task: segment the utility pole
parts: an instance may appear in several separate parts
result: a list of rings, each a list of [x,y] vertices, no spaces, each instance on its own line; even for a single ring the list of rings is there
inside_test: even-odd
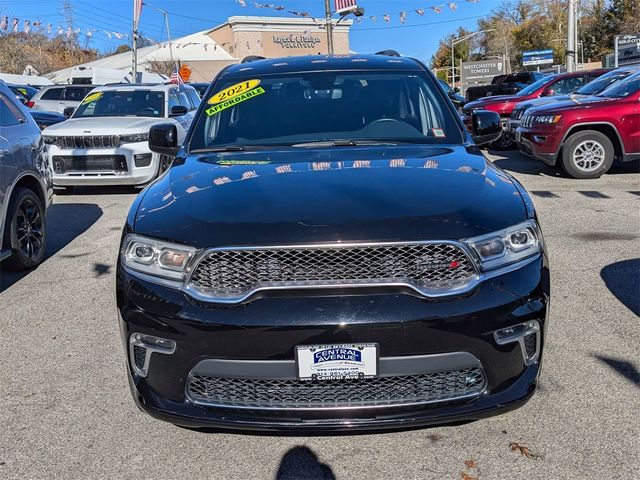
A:
[[[567,41],[566,64],[567,73],[575,72],[576,66],[576,0],[568,0],[568,10]]]
[[[330,0],[325,0],[325,15],[326,23],[325,23],[327,35],[328,54],[332,55],[334,53],[333,40],[333,26],[332,19],[331,4]]]

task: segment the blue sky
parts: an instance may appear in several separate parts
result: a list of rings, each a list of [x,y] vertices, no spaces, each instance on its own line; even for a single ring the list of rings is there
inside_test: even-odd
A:
[[[473,30],[479,17],[487,14],[499,4],[501,0],[478,0],[477,4],[464,0],[453,0],[458,5],[455,12],[445,5],[452,0],[362,0],[358,3],[366,9],[365,19],[359,24],[354,24],[351,33],[351,46],[354,51],[369,52],[392,48],[402,53],[428,61],[436,49],[440,38],[461,26]],[[324,0],[259,0],[264,4],[268,3],[285,6],[284,12],[254,8],[252,0],[246,0],[247,7],[243,8],[234,0],[147,0],[151,4],[169,12],[171,33],[173,38],[209,28],[224,22],[227,17],[235,15],[291,16],[286,10],[305,11],[319,17],[324,14]],[[133,0],[69,0],[74,14],[75,24],[84,31],[88,28],[130,33]],[[44,25],[51,23],[55,32],[58,25],[64,25],[63,0],[0,0],[0,15],[21,18],[20,29],[23,20],[40,21]],[[155,40],[166,39],[162,15],[149,7],[143,7],[140,32]],[[96,32],[88,45],[102,51],[114,48],[122,42],[114,39],[109,40],[105,34]],[[407,12],[406,23],[401,25],[399,14],[403,10]],[[382,17],[385,13],[391,15],[391,23],[387,24]],[[433,6],[441,6],[442,12],[438,14],[429,8]],[[414,10],[424,8],[424,16],[419,16]],[[378,16],[376,23],[369,20],[370,16]],[[86,41],[83,34],[82,41]]]

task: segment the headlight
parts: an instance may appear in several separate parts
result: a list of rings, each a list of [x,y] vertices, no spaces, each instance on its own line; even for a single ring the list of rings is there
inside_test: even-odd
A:
[[[534,116],[534,122],[540,124],[555,124],[559,122],[561,118],[561,115],[544,115],[540,116]]]
[[[537,224],[533,219],[509,228],[489,234],[464,240],[466,244],[477,254],[483,270],[490,270],[513,263],[539,253],[542,249],[542,235]]]
[[[120,136],[121,143],[135,143],[148,141],[149,137],[149,132],[145,132],[143,133],[128,135],[124,135]]]
[[[153,276],[180,283],[184,280],[185,270],[195,251],[193,247],[170,243],[133,234],[129,234],[125,238],[122,250],[122,262],[124,266],[132,270]]]

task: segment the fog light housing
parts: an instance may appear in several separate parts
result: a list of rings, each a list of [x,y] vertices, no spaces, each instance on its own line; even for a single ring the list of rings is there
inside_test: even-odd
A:
[[[133,333],[130,337],[130,358],[133,371],[138,375],[142,377],[146,377],[149,369],[150,358],[153,353],[168,354],[174,354],[176,347],[176,341],[139,333]]]
[[[147,167],[151,165],[152,158],[152,154],[150,153],[146,153],[142,154],[135,154],[134,157],[134,161],[135,167]]]
[[[525,365],[531,365],[537,363],[539,358],[540,352],[541,331],[539,322],[536,319],[495,331],[494,336],[495,340],[498,345],[503,345],[516,342],[520,344],[522,354]]]

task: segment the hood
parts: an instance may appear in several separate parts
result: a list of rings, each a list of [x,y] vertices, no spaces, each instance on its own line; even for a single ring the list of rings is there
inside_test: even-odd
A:
[[[151,126],[155,124],[171,121],[164,118],[136,117],[98,117],[94,118],[71,118],[63,122],[47,128],[47,134],[70,135],[88,134],[95,135],[130,134],[144,132],[148,131]]]
[[[475,100],[465,105],[465,108],[473,109],[474,108],[483,108],[488,106],[500,104],[505,103],[521,102],[530,98],[537,98],[535,97],[528,96],[506,95],[500,95],[496,96],[492,96],[484,97]]]
[[[552,103],[556,103],[568,100],[574,97],[570,95],[561,95],[559,96],[549,96],[531,99],[517,104],[515,108],[521,110],[523,109],[534,108]]]
[[[476,147],[451,147],[404,146],[391,148],[343,147],[314,149],[294,148],[279,151],[233,152],[189,157],[180,165],[175,165],[158,181],[149,187],[136,212],[133,228],[138,233],[198,247],[294,244],[346,241],[394,241],[460,239],[491,232],[523,221],[527,217],[523,199],[509,176],[486,161]]]
[[[591,108],[614,102],[619,99],[605,97],[593,96],[573,96],[563,101],[555,102],[551,104],[544,105],[537,107],[528,113],[538,114],[553,113],[560,113],[563,111],[584,108]]]

